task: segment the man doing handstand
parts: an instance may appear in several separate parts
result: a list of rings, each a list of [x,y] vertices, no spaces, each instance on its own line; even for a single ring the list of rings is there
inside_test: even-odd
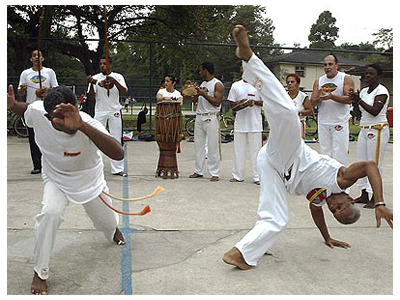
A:
[[[375,197],[375,211],[378,228],[383,217],[392,228],[393,213],[384,205],[381,176],[375,163],[370,161],[357,162],[347,167],[327,156],[318,153],[305,144],[301,137],[297,111],[291,99],[275,76],[253,52],[250,47],[247,32],[243,26],[237,25],[232,32],[237,46],[236,55],[243,60],[243,79],[257,88],[261,95],[264,102],[264,108],[267,113],[270,130],[268,141],[258,154],[258,170],[260,177],[260,194],[258,212],[259,219],[251,230],[229,251],[223,257],[224,262],[245,270],[255,267],[258,261],[277,239],[288,223],[288,216],[287,193],[299,195],[306,195],[310,202],[310,209],[315,223],[319,229],[327,245],[331,247],[337,246],[347,248],[348,244],[331,238],[326,225],[321,205],[326,203],[333,215],[340,223],[349,224],[357,222],[361,211],[353,204],[354,200],[344,192],[360,178],[367,176],[370,181]]]

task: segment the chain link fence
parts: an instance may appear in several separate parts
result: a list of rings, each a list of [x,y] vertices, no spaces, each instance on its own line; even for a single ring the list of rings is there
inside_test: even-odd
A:
[[[215,77],[221,80],[225,89],[222,106],[223,113],[232,114],[229,110],[226,101],[232,83],[241,78],[240,69],[241,62],[235,56],[235,45],[231,44],[201,43],[183,43],[155,41],[149,42],[133,41],[127,40],[121,41],[110,41],[112,48],[110,55],[113,59],[113,66],[112,71],[122,74],[125,78],[128,88],[128,93],[120,97],[124,121],[124,130],[130,130],[136,132],[137,128],[136,123],[138,114],[142,107],[146,104],[148,111],[146,123],[142,125],[142,131],[150,133],[154,131],[155,126],[154,121],[156,94],[165,75],[172,74],[180,80],[175,88],[179,90],[188,78],[200,84],[202,80],[198,73],[200,64],[204,61],[211,61],[215,66]],[[85,72],[82,63],[75,59],[63,59],[58,48],[52,46],[56,39],[43,39],[41,48],[45,59],[43,65],[51,68],[56,72],[59,85],[70,86],[78,98],[86,94],[88,85]],[[274,47],[257,45],[251,47],[265,61],[269,58],[291,51],[311,51],[310,49],[298,49],[283,47]],[[13,66],[14,57],[12,51],[8,52],[8,69],[7,84],[12,84],[16,87],[19,81],[19,76],[23,69],[17,71]],[[360,51],[320,49],[311,49],[315,52],[321,51],[327,54],[334,52],[344,56],[376,55],[381,53],[366,51]],[[194,107],[191,99],[184,99],[182,110],[185,118],[194,114]],[[125,109],[125,100],[129,96],[137,101],[130,104]],[[310,94],[313,86],[307,86],[303,89]],[[95,45],[96,40],[88,40],[89,45]],[[116,53],[120,50],[126,54],[122,57]],[[26,68],[32,67],[27,57]],[[278,78],[282,74],[276,74]],[[35,39],[31,38],[32,44]],[[303,64],[299,61],[298,66]]]

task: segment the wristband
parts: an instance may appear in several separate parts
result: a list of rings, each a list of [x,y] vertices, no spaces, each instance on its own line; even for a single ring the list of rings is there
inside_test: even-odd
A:
[[[381,205],[386,206],[386,203],[384,202],[378,202],[373,205],[376,207],[377,207]]]

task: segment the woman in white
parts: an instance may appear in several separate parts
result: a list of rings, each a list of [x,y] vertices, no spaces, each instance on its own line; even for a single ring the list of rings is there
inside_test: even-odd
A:
[[[181,94],[178,90],[174,89],[177,82],[177,78],[171,75],[167,75],[164,80],[163,83],[163,88],[160,88],[156,96],[157,102],[167,100],[176,101],[180,103],[182,106],[183,102],[183,98]]]
[[[306,116],[313,115],[313,109],[310,102],[309,98],[307,94],[299,90],[300,81],[300,77],[295,73],[287,75],[286,80],[287,88],[289,96],[293,99],[295,105],[298,110],[299,118],[302,125],[301,132],[303,140],[305,138],[305,122]]]
[[[163,87],[159,89],[156,96],[157,102],[156,118],[158,123],[156,125],[156,138],[159,148],[159,158],[156,173],[157,177],[162,175],[164,179],[170,178],[174,179],[179,177],[179,173],[178,168],[176,154],[180,152],[181,117],[181,107],[183,103],[183,98],[180,92],[174,88],[179,79],[171,75],[166,75],[162,83]],[[174,106],[173,103],[179,103],[179,106]]]
[[[365,75],[365,79],[368,86],[364,88],[359,92],[350,91],[350,95],[353,101],[355,115],[361,115],[360,129],[357,146],[358,160],[366,160],[375,161],[382,174],[382,166],[383,158],[390,135],[387,117],[387,112],[389,93],[386,87],[379,83],[379,78],[382,73],[381,67],[375,63],[367,67]],[[365,208],[374,208],[373,204],[374,202],[371,186],[367,178],[363,178],[359,180],[358,184],[362,192],[361,196],[356,199],[356,203],[366,203]]]

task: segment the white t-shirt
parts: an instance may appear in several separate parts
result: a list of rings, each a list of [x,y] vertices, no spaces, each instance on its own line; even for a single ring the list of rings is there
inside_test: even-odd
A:
[[[304,104],[305,99],[309,96],[307,94],[299,90],[297,96],[293,99],[295,106],[299,112],[305,109]],[[306,118],[306,116],[299,116],[300,120],[305,120]]]
[[[220,111],[221,109],[221,104],[217,107],[214,106],[207,101],[203,96],[199,96],[198,98],[198,102],[196,112],[199,113],[215,113]],[[212,97],[215,97],[215,86],[218,82],[222,84],[222,82],[216,78],[211,79],[213,80],[207,81],[203,81],[200,87],[204,87],[208,89],[208,95]]]
[[[69,201],[80,204],[85,203],[95,198],[103,191],[106,186],[106,182],[104,178],[102,155],[100,151],[97,147],[86,135],[79,131],[74,134],[68,134],[54,129],[51,123],[44,115],[46,112],[43,105],[43,101],[37,101],[29,105],[24,115],[27,126],[35,128],[35,140],[39,147],[42,154],[42,177],[45,182],[48,180],[55,184],[60,190],[64,192]],[[101,123],[95,120],[85,113],[79,112],[82,120],[98,130],[108,135],[110,135]]]
[[[330,99],[322,101],[319,105],[318,114],[318,123],[325,125],[334,125],[347,123],[350,117],[350,104],[343,104]],[[329,78],[325,75],[320,77],[319,82],[319,88],[326,92],[330,92],[335,95],[343,95],[344,81],[346,74],[339,71],[334,78]]]
[[[19,84],[18,88],[21,88],[22,83],[27,85],[27,94],[26,103],[30,104],[38,100],[42,100],[36,96],[36,90],[40,88],[39,77],[39,72],[34,70],[31,68],[23,71],[20,76]],[[42,86],[43,87],[51,88],[59,86],[57,81],[55,72],[50,68],[42,67],[40,74]]]
[[[161,94],[164,97],[168,98],[173,98],[177,99],[182,98],[181,92],[175,89],[174,92],[168,92],[166,88],[162,88],[164,89],[159,89],[159,92],[158,90],[157,94]]]
[[[105,112],[112,113],[116,112],[120,110],[122,106],[120,105],[119,98],[120,94],[118,88],[114,85],[109,91],[109,97],[107,94],[107,89],[100,86],[99,85],[100,82],[106,79],[106,75],[102,74],[103,73],[98,73],[91,78],[97,80],[96,84],[93,84],[95,95],[96,101],[95,108],[95,112]],[[108,75],[117,80],[124,88],[128,89],[124,78],[121,74],[113,72]],[[90,85],[89,83],[88,92],[90,91]]]
[[[234,128],[234,132],[262,132],[262,119],[261,112],[263,107],[255,105],[251,107],[249,106],[236,112]],[[243,80],[239,80],[241,81],[234,82],[231,87],[227,100],[234,102],[244,99],[250,99],[260,101],[262,100],[256,88],[251,85]]]
[[[386,87],[380,84],[368,95],[368,87],[362,89],[360,93],[360,98],[366,103],[371,106],[374,104],[375,97],[379,95],[387,95],[387,99],[383,107],[377,116],[374,116],[369,113],[361,106],[359,106],[360,110],[362,114],[360,122],[360,126],[368,126],[387,123],[387,109],[389,102],[389,93]]]

